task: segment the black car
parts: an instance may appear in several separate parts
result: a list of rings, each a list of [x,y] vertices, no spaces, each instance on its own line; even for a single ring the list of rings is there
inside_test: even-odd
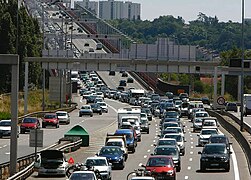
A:
[[[86,97],[86,101],[87,105],[89,103],[94,103],[96,98],[98,97],[95,95],[90,95]]]
[[[151,121],[152,121],[152,113],[150,109],[151,108],[142,108],[141,111],[146,113],[147,115],[148,120]]]
[[[109,75],[111,76],[115,76],[115,71],[109,71]]]
[[[126,86],[127,84],[126,80],[120,80],[119,85],[120,86]]]
[[[95,103],[96,104],[91,104],[91,107],[93,111],[93,113],[99,113],[97,114],[102,115],[102,109],[99,104]]]
[[[122,77],[128,77],[128,76],[127,72],[122,72]]]
[[[199,151],[198,154],[201,154],[200,161],[200,169],[201,171],[205,171],[207,168],[216,169],[225,169],[226,172],[229,172],[230,168],[230,155],[232,152],[228,150],[226,144],[222,143],[213,143],[209,144],[206,144],[204,147],[202,152]]]
[[[130,77],[127,78],[127,83],[133,83],[135,81]]]
[[[230,145],[233,143],[230,143],[228,137],[226,135],[222,134],[214,134],[210,136],[208,144],[209,142],[209,144],[214,143],[222,143],[226,144],[227,149],[230,150]]]
[[[237,103],[232,102],[228,102],[225,107],[225,110],[228,111],[232,111],[237,112],[238,110]]]

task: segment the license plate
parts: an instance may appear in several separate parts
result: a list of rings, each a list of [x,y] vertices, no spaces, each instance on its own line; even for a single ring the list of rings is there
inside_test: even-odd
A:
[[[211,164],[211,166],[219,166],[219,164]]]

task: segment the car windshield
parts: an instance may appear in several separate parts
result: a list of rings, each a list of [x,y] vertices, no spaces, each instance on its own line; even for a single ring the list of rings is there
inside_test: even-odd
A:
[[[100,155],[118,155],[122,154],[122,152],[120,148],[115,148],[111,147],[109,148],[102,148],[100,151]]]
[[[202,123],[202,119],[195,119],[195,121],[193,122],[198,123]]]
[[[117,146],[122,147],[122,142],[118,141],[110,141],[112,142],[107,142],[106,145],[109,146]]]
[[[208,121],[210,122],[204,122],[203,126],[216,126],[216,123],[212,121]]]
[[[97,103],[101,106],[106,106],[106,104],[104,103]]]
[[[165,138],[171,138],[176,139],[177,142],[181,142],[182,140],[182,136],[179,134],[169,135],[171,134],[167,134],[166,133]]]
[[[206,135],[217,134],[217,131],[215,130],[205,130],[201,131],[202,136],[203,135]]]
[[[32,118],[25,118],[23,121],[23,123],[35,123],[36,121],[36,119]]]
[[[203,150],[203,153],[208,154],[221,154],[226,153],[227,150],[226,149],[224,145],[218,145],[214,146],[205,146]]]
[[[196,113],[196,115],[194,116],[199,117],[208,117],[208,113]]]
[[[182,129],[180,128],[173,128],[167,127],[165,130],[165,131],[170,130],[171,132],[171,130],[175,131],[179,133],[182,133]]]
[[[87,159],[86,162],[86,166],[107,166],[107,164],[105,159]]]
[[[159,140],[158,145],[176,145],[176,141],[174,140]]]
[[[143,125],[147,124],[148,121],[146,120],[141,120],[141,124]]]
[[[171,161],[167,158],[157,157],[153,158],[150,158],[147,163],[147,166],[152,167],[164,166],[171,165]]]
[[[227,141],[225,137],[211,137],[210,140],[211,143],[227,143]]]
[[[142,118],[146,118],[148,116],[144,113],[142,113],[141,116]]]
[[[168,155],[172,156],[173,155],[177,155],[178,152],[176,148],[169,147],[171,148],[167,147],[159,147],[155,149],[155,154],[158,155]]]
[[[70,176],[69,180],[84,180],[82,179],[87,180],[95,180],[96,179],[94,175],[95,174],[90,173],[86,173],[82,172],[83,173],[74,173]]]
[[[165,123],[164,125],[164,129],[167,127],[178,127],[180,126],[176,123]]]
[[[0,124],[0,126],[7,126],[5,127],[10,126],[11,126],[11,121],[1,121]]]
[[[82,106],[81,109],[90,109],[90,107],[88,106]]]
[[[68,114],[66,113],[56,113],[58,117],[59,116],[66,116]]]
[[[173,111],[168,111],[165,113],[165,117],[170,116],[174,117],[172,116],[178,116],[178,113]]]
[[[55,115],[45,115],[44,118],[46,119],[50,119],[57,118],[57,116]]]

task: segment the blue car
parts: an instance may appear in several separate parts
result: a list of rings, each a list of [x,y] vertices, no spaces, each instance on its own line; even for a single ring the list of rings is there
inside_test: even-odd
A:
[[[118,129],[115,131],[115,135],[126,135],[126,141],[129,152],[130,150],[133,154],[134,153],[137,145],[137,136],[135,132],[136,131],[134,131],[131,129]]]
[[[96,154],[97,156],[106,157],[108,159],[109,163],[111,163],[114,168],[116,168],[123,169],[125,165],[125,157],[124,153],[121,149],[120,147],[116,146],[103,146],[99,152],[100,153]]]

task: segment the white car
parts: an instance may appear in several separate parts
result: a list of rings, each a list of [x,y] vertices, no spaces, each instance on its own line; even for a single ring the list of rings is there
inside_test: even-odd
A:
[[[96,177],[95,173],[92,171],[76,171],[72,173],[68,180],[77,180],[81,179],[90,180],[98,180]]]
[[[171,138],[176,139],[178,145],[180,150],[180,154],[183,155],[185,155],[185,141],[183,136],[182,138],[182,135],[178,133],[169,133],[171,134],[166,134],[165,133],[164,138]]]
[[[0,138],[1,138],[5,136],[10,136],[11,134],[11,120],[1,120],[0,123]],[[17,135],[19,138],[19,133]]]
[[[85,162],[85,166],[88,167],[94,167],[94,169],[99,171],[101,176],[102,176],[102,179],[111,180],[112,178],[112,165],[110,164],[109,163],[106,157],[102,157],[97,156],[93,157],[88,157]]]
[[[198,135],[197,133],[198,139],[198,146],[203,146],[207,143],[208,143],[210,136],[214,134],[219,134],[218,130],[216,129],[202,129]]]
[[[108,113],[108,107],[106,103],[104,102],[97,102],[97,104],[99,104],[102,109],[102,111]]]
[[[60,123],[70,124],[70,114],[69,116],[68,112],[64,111],[57,111],[56,114],[59,120],[59,124]]]

